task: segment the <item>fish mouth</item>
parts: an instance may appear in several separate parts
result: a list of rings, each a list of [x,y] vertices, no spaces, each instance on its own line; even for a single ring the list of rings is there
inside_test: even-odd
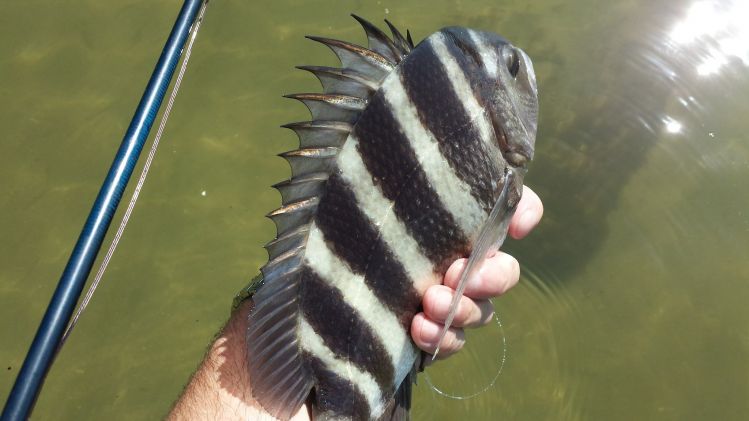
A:
[[[491,121],[496,141],[504,159],[509,165],[518,170],[526,170],[528,162],[532,158],[528,152],[515,150],[510,146],[511,144],[503,127],[499,113],[491,113]]]

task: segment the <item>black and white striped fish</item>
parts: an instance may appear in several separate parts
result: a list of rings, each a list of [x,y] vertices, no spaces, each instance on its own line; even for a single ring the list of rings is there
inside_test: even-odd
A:
[[[338,40],[309,37],[330,47],[342,62],[342,68],[301,66],[321,79],[324,93],[288,95],[307,104],[313,120],[285,125],[299,134],[300,149],[282,154],[291,165],[292,178],[275,186],[282,195],[283,206],[268,215],[277,225],[277,238],[266,246],[270,256],[259,279],[242,292],[254,302],[247,335],[253,395],[264,408],[279,419],[288,419],[309,398],[315,419],[391,420],[408,418],[411,390],[422,357],[409,336],[411,319],[418,312],[425,289],[440,282],[450,262],[469,254],[478,235],[503,190],[509,191],[506,206],[512,210],[520,197],[526,164],[532,158],[537,124],[537,89],[531,61],[524,52],[495,34],[457,27],[444,28],[414,46],[409,33],[405,37],[389,23],[392,39],[371,24],[354,15],[367,33],[369,49]]]

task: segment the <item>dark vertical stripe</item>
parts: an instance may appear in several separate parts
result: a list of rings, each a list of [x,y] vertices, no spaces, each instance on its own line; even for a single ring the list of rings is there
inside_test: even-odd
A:
[[[343,379],[331,371],[327,369],[323,362],[310,353],[303,353],[303,356],[315,374],[317,382],[314,388],[314,393],[313,397],[314,403],[313,407],[315,412],[313,415],[316,420],[319,413],[325,413],[345,419],[356,420],[367,420],[372,418],[371,410],[365,396],[360,392],[354,384],[347,379]]]
[[[450,260],[467,251],[468,241],[429,183],[408,141],[392,115],[399,110],[390,110],[381,91],[372,98],[354,128],[354,134],[359,139],[358,149],[368,170],[373,176],[374,181],[381,189],[386,198],[394,202],[394,212],[405,225],[424,253],[435,265],[438,271],[445,271]]]
[[[348,360],[373,376],[383,390],[389,390],[393,386],[395,369],[384,346],[374,334],[369,326],[360,318],[355,309],[346,303],[342,294],[336,289],[325,283],[314,271],[305,267],[302,273],[300,303],[303,315],[328,347],[340,358]]]
[[[498,161],[502,157],[490,157],[488,148],[484,145],[475,122],[468,114],[452,86],[451,82],[436,53],[430,44],[424,42],[401,66],[401,79],[408,94],[415,106],[422,122],[438,141],[439,149],[446,158],[460,179],[470,186],[471,193],[488,213],[494,204],[498,191],[491,186],[497,184],[501,175],[491,158]],[[454,52],[455,60],[466,59],[449,41],[447,48]],[[461,69],[470,69],[476,65],[467,67],[460,65]],[[465,79],[471,79],[468,74]]]
[[[387,306],[400,320],[407,333],[410,328],[410,323],[420,303],[420,298],[405,270],[394,254],[384,242],[379,232],[359,208],[354,195],[350,188],[339,175],[333,174],[327,182],[325,196],[319,205],[316,223],[323,234],[327,244],[335,254],[348,264],[353,271],[365,277],[365,282],[381,302]]]

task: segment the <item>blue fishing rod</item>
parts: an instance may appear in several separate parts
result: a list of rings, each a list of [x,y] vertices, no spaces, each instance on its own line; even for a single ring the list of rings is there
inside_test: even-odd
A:
[[[195,22],[203,0],[185,0],[173,27],[104,182],[98,194],[56,288],[4,407],[0,421],[20,421],[28,418],[61,342],[61,338],[83,289],[104,238],[148,136],[167,90],[191,28]]]

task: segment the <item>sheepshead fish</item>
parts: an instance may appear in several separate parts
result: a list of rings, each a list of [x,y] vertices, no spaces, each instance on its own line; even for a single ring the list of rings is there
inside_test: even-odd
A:
[[[239,297],[253,299],[247,335],[253,396],[271,414],[285,421],[306,402],[311,403],[314,419],[397,420],[408,418],[412,388],[423,357],[410,338],[410,324],[428,287],[439,283],[451,261],[471,253],[482,229],[491,220],[491,230],[504,231],[521,194],[526,165],[533,155],[537,124],[537,88],[531,61],[524,52],[496,34],[457,27],[443,28],[415,46],[408,31],[406,37],[388,22],[392,38],[364,19],[354,16],[366,32],[369,48],[327,38],[307,37],[331,48],[343,64],[341,68],[300,66],[319,78],[324,92],[288,95],[309,107],[312,120],[285,125],[297,133],[301,148],[282,154],[291,166],[292,178],[275,186],[281,193],[283,206],[269,214],[277,228],[277,237],[266,246],[270,259],[261,269],[261,274]]]

